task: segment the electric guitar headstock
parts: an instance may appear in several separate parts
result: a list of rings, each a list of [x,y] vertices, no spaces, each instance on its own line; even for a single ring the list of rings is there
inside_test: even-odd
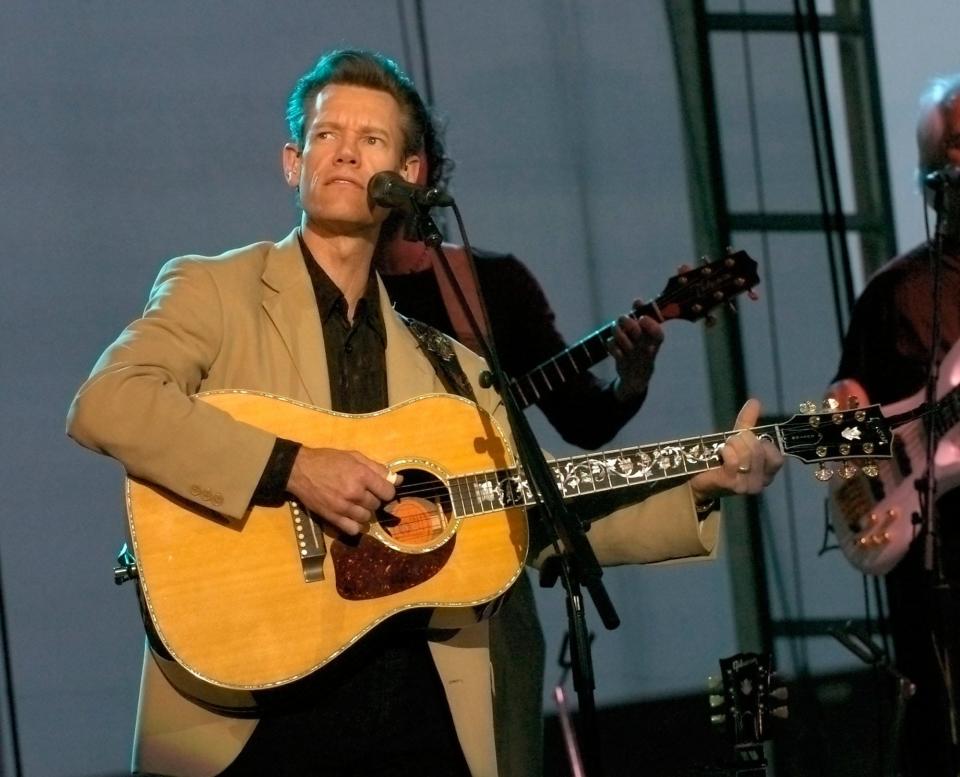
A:
[[[777,425],[782,453],[801,459],[805,462],[818,464],[815,476],[818,480],[829,481],[835,473],[842,479],[850,479],[860,470],[869,477],[876,477],[879,471],[875,459],[892,458],[893,430],[877,404],[859,408],[855,404],[843,411],[835,399],[827,399],[819,409],[814,402],[801,402],[800,413]],[[839,462],[835,469],[826,462]],[[853,460],[865,459],[861,465]]]
[[[755,300],[756,296],[752,289],[760,282],[757,263],[744,251],[734,251],[730,248],[723,258],[685,270],[670,278],[660,295],[637,313],[658,316],[661,320],[676,319],[695,321],[709,316],[710,311],[739,294],[746,292]]]
[[[762,743],[770,737],[769,719],[773,717],[784,719],[788,714],[786,705],[787,689],[777,682],[772,669],[772,657],[768,654],[740,653],[720,660],[721,674],[719,678],[710,677],[711,693],[709,699],[712,711],[711,721],[715,726],[724,728],[728,742],[732,750],[732,765],[736,775],[764,775],[766,763]]]

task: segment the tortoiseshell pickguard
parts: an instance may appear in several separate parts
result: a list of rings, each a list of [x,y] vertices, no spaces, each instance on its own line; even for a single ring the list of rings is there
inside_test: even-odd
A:
[[[456,536],[434,550],[424,553],[403,553],[388,547],[376,539],[362,534],[357,542],[338,539],[333,542],[331,552],[338,594],[349,600],[360,600],[380,597],[406,590],[424,582],[438,573],[447,562],[453,552]]]

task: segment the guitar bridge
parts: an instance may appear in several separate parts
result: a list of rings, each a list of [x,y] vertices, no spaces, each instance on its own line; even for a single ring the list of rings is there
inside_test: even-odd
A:
[[[312,513],[298,502],[290,500],[288,504],[297,542],[305,582],[318,582],[324,580],[323,563],[326,556],[326,547],[324,535]]]

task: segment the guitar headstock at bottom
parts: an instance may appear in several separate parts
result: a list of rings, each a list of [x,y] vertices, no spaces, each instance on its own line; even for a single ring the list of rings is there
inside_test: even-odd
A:
[[[711,677],[709,682],[710,692],[711,721],[715,726],[723,728],[732,753],[732,766],[738,774],[764,775],[766,763],[762,742],[770,738],[769,718],[786,718],[788,714],[786,704],[787,690],[776,678],[772,670],[772,659],[769,654],[739,653],[733,656],[720,660],[721,674],[719,678]],[[741,771],[745,767],[751,771]]]

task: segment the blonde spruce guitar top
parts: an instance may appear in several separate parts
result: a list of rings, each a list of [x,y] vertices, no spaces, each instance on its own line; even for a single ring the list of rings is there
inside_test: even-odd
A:
[[[156,635],[175,660],[191,675],[228,690],[258,690],[286,684],[320,669],[389,616],[418,607],[441,613],[431,624],[446,628],[477,621],[476,609],[505,593],[519,576],[527,554],[528,536],[525,508],[536,502],[495,421],[472,402],[452,395],[425,395],[374,414],[345,415],[269,395],[238,390],[199,394],[196,400],[210,403],[239,420],[310,446],[357,450],[404,476],[396,497],[359,538],[343,538],[290,502],[276,508],[252,507],[242,521],[234,521],[152,485],[128,477],[128,516],[143,598]],[[573,499],[626,488],[643,489],[720,466],[723,443],[734,431],[579,455],[550,464],[563,497]],[[811,412],[752,430],[775,443],[783,453],[810,462],[889,456],[892,436],[878,406],[845,411]]]
[[[509,588],[521,571],[527,550],[527,526],[524,508],[496,509],[466,491],[472,484],[456,477],[514,465],[493,420],[472,403],[450,395],[426,396],[371,415],[344,415],[268,395],[242,392],[216,392],[198,396],[243,421],[310,446],[357,450],[405,475],[396,502],[358,543],[349,543],[293,505],[252,508],[241,522],[232,521],[154,486],[131,478],[127,482],[129,524],[143,596],[156,633],[173,658],[195,676],[228,689],[260,689],[291,682],[323,666],[381,621],[398,612],[416,607],[469,608],[495,599]],[[447,490],[452,479],[462,495]]]

